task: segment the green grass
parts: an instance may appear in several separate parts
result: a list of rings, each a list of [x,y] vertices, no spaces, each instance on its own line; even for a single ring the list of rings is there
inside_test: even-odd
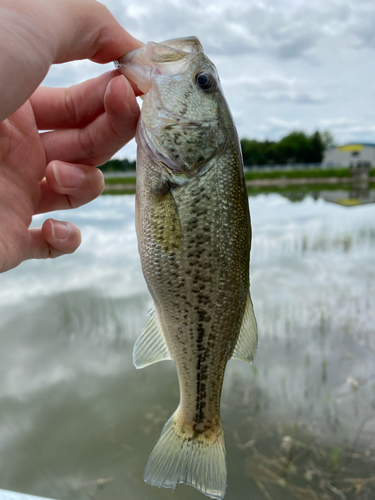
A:
[[[133,195],[136,193],[135,189],[131,189],[127,190],[107,190],[101,194],[104,195],[125,195],[123,194],[129,195]]]
[[[133,177],[115,177],[107,178],[105,179],[105,183],[106,185],[123,184],[136,184],[136,178],[135,176]]]
[[[248,196],[256,196],[262,194],[278,193],[294,201],[298,201],[302,199],[307,195],[318,196],[321,190],[349,190],[352,186],[349,184],[342,183],[340,184],[319,184],[283,186],[284,187],[275,186],[247,187]],[[135,189],[127,189],[115,190],[107,189],[102,195],[112,195],[135,194]],[[370,183],[370,188],[375,189],[375,183]]]
[[[351,187],[351,185],[346,183],[334,184],[322,184],[315,184],[298,185],[280,186],[262,186],[254,187],[248,186],[247,189],[248,194],[251,195],[271,193],[285,193],[289,192],[308,193],[324,190],[349,190]]]
[[[287,178],[285,179],[296,178],[314,178],[343,177],[351,177],[351,174],[348,168],[343,168],[341,169],[317,169],[293,170],[289,171],[281,170],[263,172],[259,171],[253,172],[245,172],[245,178],[246,180]],[[136,176],[133,177],[119,177],[107,178],[105,181],[106,185],[123,184],[136,184]],[[375,168],[370,171],[370,176],[375,176]]]
[[[308,178],[347,177],[351,177],[351,174],[348,168],[343,168],[341,169],[308,169],[292,170],[288,171],[284,170],[280,170],[263,172],[258,171],[254,172],[245,172],[245,180],[265,179],[288,178]],[[373,169],[372,174],[375,175],[375,169]]]

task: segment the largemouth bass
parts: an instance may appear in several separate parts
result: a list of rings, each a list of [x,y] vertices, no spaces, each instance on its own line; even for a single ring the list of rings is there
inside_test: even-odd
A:
[[[226,364],[231,357],[251,362],[255,354],[257,343],[257,330],[249,288],[249,258],[251,243],[251,226],[241,151],[236,130],[221,88],[216,68],[206,56],[198,39],[193,36],[156,43],[150,42],[144,47],[128,54],[118,61],[117,66],[145,95],[136,135],[137,145],[136,226],[142,268],[154,305],[148,321],[135,345],[133,359],[137,369],[168,358],[175,361],[180,385],[180,404],[165,426],[146,464],[144,474],[145,481],[156,486],[174,488],[180,483],[190,484],[211,498],[222,499],[225,494],[227,479],[225,446],[220,416],[220,399]]]

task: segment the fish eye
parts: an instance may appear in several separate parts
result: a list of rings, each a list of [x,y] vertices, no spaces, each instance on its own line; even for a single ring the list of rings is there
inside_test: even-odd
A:
[[[195,76],[195,81],[198,86],[203,90],[207,90],[211,89],[214,85],[215,83],[215,79],[213,75],[211,73],[201,72],[202,73],[197,73]]]

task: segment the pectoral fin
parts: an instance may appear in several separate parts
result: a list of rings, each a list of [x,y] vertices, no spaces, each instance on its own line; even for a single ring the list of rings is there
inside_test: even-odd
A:
[[[143,329],[140,336],[136,341],[133,352],[133,363],[137,369],[142,368],[148,365],[164,360],[172,360],[165,340],[161,324],[154,305],[149,312],[150,317]]]
[[[257,326],[250,294],[248,293],[246,301],[245,309],[242,324],[235,348],[233,352],[232,358],[250,362],[254,360],[257,348]]]

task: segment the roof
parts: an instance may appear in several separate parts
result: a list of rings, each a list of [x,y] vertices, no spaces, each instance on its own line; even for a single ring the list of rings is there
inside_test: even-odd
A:
[[[343,146],[355,145],[364,146],[375,147],[375,143],[368,143],[360,142],[356,142],[352,141],[354,142],[349,142],[342,145]]]

